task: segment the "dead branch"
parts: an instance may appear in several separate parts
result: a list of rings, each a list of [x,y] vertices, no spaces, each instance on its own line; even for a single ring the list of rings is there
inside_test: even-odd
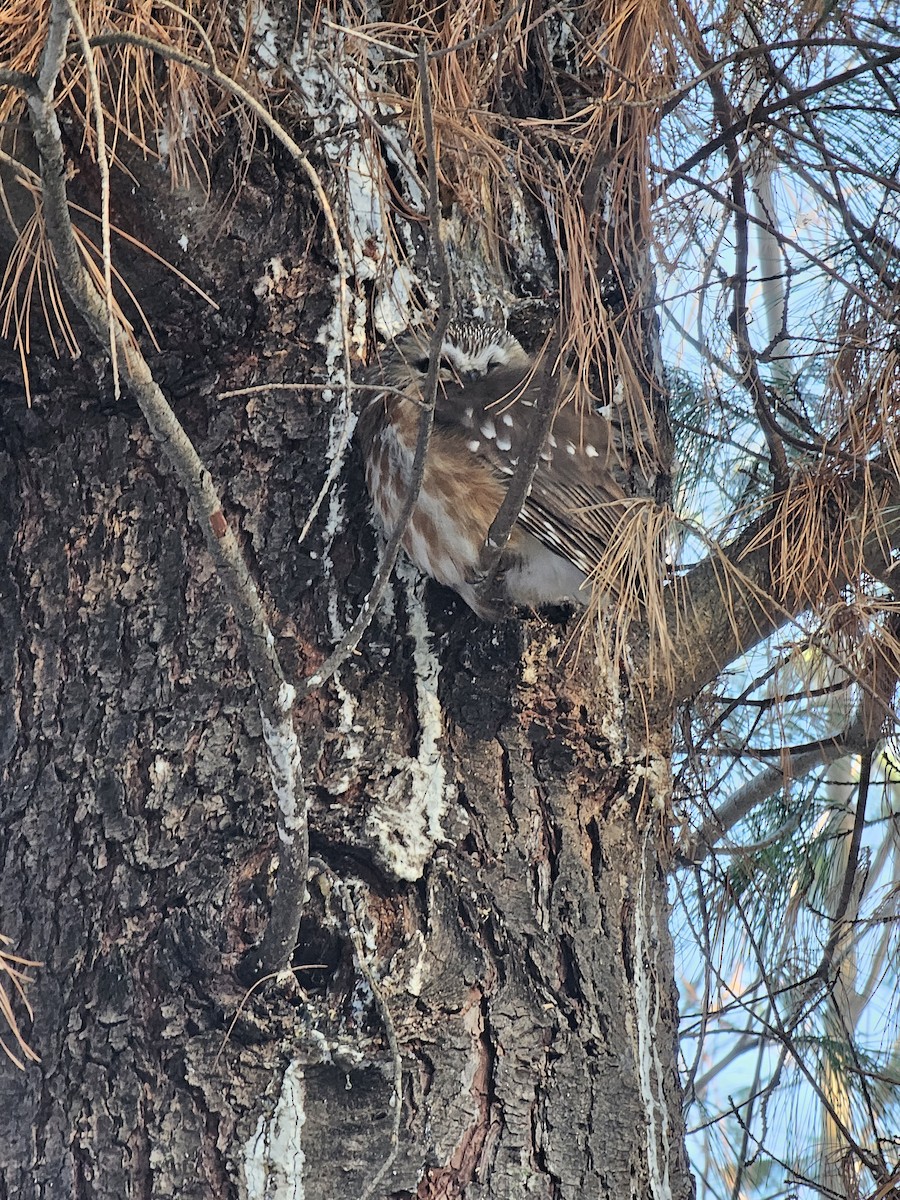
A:
[[[726,801],[707,817],[700,829],[683,840],[678,848],[678,857],[687,863],[698,865],[727,838],[728,833],[758,805],[784,787],[788,780],[801,778],[820,766],[828,766],[846,756],[872,752],[879,739],[866,741],[866,716],[861,712],[838,737],[823,740],[816,749],[801,753],[784,752],[780,766],[766,768],[733,793]]]
[[[144,357],[117,315],[112,315],[81,262],[65,192],[66,165],[52,96],[63,61],[69,22],[67,0],[52,0],[49,29],[39,79],[26,90],[31,126],[40,158],[45,222],[63,285],[98,343],[108,351],[110,323],[123,378],[187,494],[241,632],[261,710],[270,774],[277,801],[279,868],[272,918],[257,954],[260,968],[266,973],[287,966],[299,923],[297,904],[302,905],[308,855],[307,806],[301,770],[301,756],[292,718],[297,693],[283,672],[259,594],[226,517],[208,471],[157,384]]]
[[[713,680],[730,663],[811,606],[814,601],[806,587],[792,583],[790,570],[781,570],[783,587],[776,585],[771,540],[778,511],[772,516],[758,519],[728,546],[717,548],[673,584],[667,596],[667,611],[675,685],[673,700],[683,702]],[[872,521],[871,495],[855,491],[848,479],[847,492],[855,497],[842,543],[834,548],[836,568],[827,585],[837,595],[850,580],[847,564],[854,563],[876,578],[893,571],[892,549],[900,548],[900,484],[887,483],[879,520]],[[887,481],[889,463],[871,463],[874,471],[883,470]]]
[[[769,449],[770,463],[775,490],[782,491],[788,484],[790,472],[783,443],[769,405],[765,385],[760,375],[750,336],[748,324],[747,287],[749,258],[748,217],[745,173],[736,135],[732,134],[724,144],[728,161],[728,172],[735,232],[735,269],[731,284],[734,300],[732,318],[732,328],[736,339],[743,384],[749,394]],[[694,17],[687,5],[681,5],[681,13],[695,57],[702,68],[708,72],[708,84],[713,100],[713,110],[721,127],[728,129],[736,126],[736,114],[727,97],[720,73],[712,68],[713,58],[706,50]]]
[[[739,118],[688,158],[667,173],[662,186],[666,186],[675,179],[683,176],[752,125],[764,123],[766,119],[776,113],[810,99],[822,92],[842,85],[862,74],[875,71],[896,61],[900,56],[900,49],[893,49],[873,60],[853,67],[819,82],[765,105],[759,105]]]
[[[477,594],[489,603],[489,594],[503,553],[514,525],[521,513],[531,489],[540,460],[540,455],[550,431],[559,401],[560,374],[558,357],[561,339],[558,333],[547,350],[542,375],[540,395],[533,410],[527,437],[519,456],[519,462],[499,509],[491,524],[481,551],[481,567],[483,578]]]
[[[769,222],[749,211],[744,210],[744,216],[747,221],[773,234],[785,246],[794,250],[810,263],[871,309],[888,324],[896,319],[892,309],[877,303],[876,297],[848,279],[821,257],[814,254],[797,239],[781,231],[776,230]],[[733,199],[702,179],[677,169],[677,177],[703,191],[718,203],[732,211],[734,203]]]
[[[400,510],[397,522],[385,545],[374,582],[352,627],[320,668],[301,685],[301,695],[322,686],[354,651],[374,616],[394,569],[406,530],[421,489],[430,442],[439,374],[441,345],[452,314],[452,283],[440,231],[440,206],[431,96],[424,39],[421,40],[418,57],[419,78],[421,87],[428,173],[427,210],[432,267],[439,282],[440,308],[429,346],[429,365],[423,385],[423,396],[409,489]]]
[[[338,270],[338,282],[343,350],[344,387],[349,390],[352,371],[348,325],[350,303],[347,283],[350,271],[332,207],[319,174],[300,147],[284,128],[250,92],[218,68],[214,60],[208,63],[172,46],[168,46],[149,37],[122,32],[96,36],[90,40],[90,47],[97,48],[108,46],[131,45],[187,66],[210,79],[219,87],[238,98],[282,145],[305,173],[313,189],[329,229]]]

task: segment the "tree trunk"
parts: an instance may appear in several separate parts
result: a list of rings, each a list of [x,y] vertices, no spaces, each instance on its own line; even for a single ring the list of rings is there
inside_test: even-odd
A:
[[[244,949],[258,940],[269,910],[275,817],[255,698],[234,624],[183,496],[130,400],[114,401],[104,361],[83,331],[84,358],[61,367],[41,344],[32,353],[33,407],[26,407],[13,354],[4,358],[0,463],[0,762],[2,766],[2,926],[16,953],[42,961],[28,994],[36,1016],[26,1032],[41,1061],[22,1072],[0,1059],[0,1197],[357,1197],[479,1198],[684,1197],[690,1194],[676,1063],[677,1012],[663,866],[668,714],[660,715],[650,742],[628,678],[599,685],[568,653],[573,628],[535,617],[493,625],[478,621],[456,597],[404,569],[355,658],[301,710],[315,868],[291,979],[269,980],[247,997],[233,974]],[[217,399],[217,391],[265,382],[323,380],[317,336],[331,304],[327,238],[301,175],[277,156],[274,166],[256,159],[221,240],[191,224],[189,197],[168,200],[152,170],[133,164],[141,185],[128,225],[214,294],[222,309],[214,314],[146,258],[120,254],[163,349],[153,367],[216,482],[270,610],[283,660],[298,678],[314,668],[362,605],[378,553],[356,458],[303,546],[297,540],[337,436],[333,405],[313,390]],[[402,1061],[402,1113],[394,1146],[395,1045]],[[177,248],[184,230],[191,234],[190,258]]]

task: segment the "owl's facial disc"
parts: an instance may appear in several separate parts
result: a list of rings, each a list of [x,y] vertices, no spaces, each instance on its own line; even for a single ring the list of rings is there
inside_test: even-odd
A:
[[[516,339],[501,327],[476,322],[450,322],[441,348],[439,365],[439,379],[445,384],[465,385],[483,379],[499,367],[521,372],[530,369],[531,360]],[[412,332],[396,342],[396,348],[407,367],[421,378],[428,371],[430,347],[422,332]]]
[[[482,378],[498,367],[511,365],[516,361],[512,346],[494,343],[468,347],[461,347],[452,342],[445,342],[442,347],[442,359],[462,380]]]
[[[498,367],[512,365],[516,360],[506,347],[494,345],[485,345],[473,350],[462,348],[452,343],[445,342],[442,347],[439,371],[439,377],[446,382],[456,382],[463,383],[483,378]],[[412,364],[416,370],[423,374],[427,372],[429,364],[428,354],[415,357]]]

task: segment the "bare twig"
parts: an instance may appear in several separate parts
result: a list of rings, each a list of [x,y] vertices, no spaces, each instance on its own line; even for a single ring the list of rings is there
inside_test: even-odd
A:
[[[791,248],[830,279],[837,283],[848,293],[854,296],[890,325],[895,319],[895,315],[891,309],[878,303],[873,295],[844,276],[820,256],[813,253],[798,240],[783,231],[775,230],[771,223],[749,211],[744,210],[746,220],[762,229],[772,232],[783,246]],[[732,210],[734,203],[731,197],[722,193],[718,188],[702,179],[685,172],[677,171],[678,177],[704,192],[717,202]]]
[[[900,57],[900,49],[893,49],[871,61],[861,64],[765,105],[760,105],[738,118],[718,135],[710,140],[687,159],[668,172],[661,186],[665,188],[674,180],[686,174],[752,125],[763,123],[767,118],[784,109],[789,108],[832,88],[840,86],[862,74],[875,71],[881,67],[889,65]]]
[[[724,142],[728,160],[732,210],[735,226],[735,269],[732,279],[734,302],[732,320],[742,374],[742,382],[748,391],[769,449],[770,465],[776,491],[783,491],[789,482],[789,469],[784,447],[770,410],[765,385],[760,375],[748,328],[747,288],[749,256],[748,221],[745,174],[736,136],[732,135]],[[720,125],[727,129],[735,126],[735,113],[727,97],[719,72],[712,69],[713,59],[704,45],[693,14],[683,3],[681,13],[695,57],[702,68],[709,72],[708,83],[713,100],[713,109]]]
[[[37,87],[37,82],[34,76],[25,73],[8,69],[0,69],[0,87],[7,87],[19,90],[26,94]]]
[[[760,1090],[761,1075],[767,1047],[762,1042],[758,1048],[756,1066],[747,1099],[735,1109],[735,1115],[739,1119],[743,1133],[741,1144],[735,1159],[736,1167],[730,1200],[740,1200],[745,1166],[750,1165],[747,1161],[748,1147],[750,1135],[749,1123],[752,1118],[753,1106],[766,1089]],[[746,1116],[740,1116],[740,1107],[745,1107]]]
[[[857,882],[860,850],[872,770],[873,750],[869,749],[863,754],[857,793],[857,800],[841,891],[835,911],[832,917],[832,929],[817,972],[827,983],[831,982],[833,965],[839,945],[848,935],[847,914]]]
[[[796,992],[797,996],[789,1016],[782,1018],[776,1002],[776,993],[765,970],[765,962],[753,922],[746,913],[740,896],[734,893],[730,900],[740,915],[746,940],[762,970],[761,980],[769,1002],[772,1021],[767,1020],[758,1012],[752,1014],[763,1032],[781,1044],[790,1056],[826,1112],[859,1158],[879,1180],[887,1173],[884,1163],[857,1140],[842,1114],[838,1112],[816,1076],[806,1062],[794,1032],[810,1011],[809,1006],[815,1001],[822,982],[822,976],[817,971],[808,978],[804,987],[789,989]],[[777,1084],[777,1077],[784,1065],[783,1060],[766,1089],[771,1090]],[[721,979],[724,988],[739,1000],[728,981]]]
[[[56,0],[51,0],[50,18],[47,37],[42,56],[37,82],[37,88],[41,98],[48,102],[52,100],[53,93],[66,56],[66,46],[71,27],[71,16],[67,5]]]
[[[659,102],[661,115],[665,116],[673,112],[688,95],[707,80],[712,73],[721,72],[722,68],[730,64],[750,61],[762,55],[770,56],[777,52],[793,49],[806,52],[814,48],[829,48],[844,47],[861,50],[877,51],[889,49],[886,44],[858,38],[803,37],[794,39],[784,39],[769,43],[745,46],[712,60],[707,68],[693,75],[690,81]],[[746,9],[743,14],[746,20]]]
[[[850,952],[856,939],[850,936],[851,922],[847,917],[857,887],[859,850],[865,819],[865,795],[869,780],[870,756],[865,753],[859,786],[857,805],[840,894],[831,917],[831,933],[819,964],[804,980],[791,983],[783,990],[790,995],[790,1006],[783,1018],[774,1002],[777,993],[769,984],[753,921],[744,913],[740,896],[733,894],[730,900],[741,916],[746,938],[753,949],[762,970],[760,981],[766,988],[770,1003],[771,1020],[765,1018],[732,991],[735,1000],[751,1014],[759,1031],[744,1034],[730,1053],[697,1083],[698,1092],[711,1076],[720,1071],[739,1054],[758,1042],[774,1037],[791,1056],[848,1142],[876,1175],[887,1170],[880,1158],[866,1158],[865,1149],[853,1140],[852,1134],[831,1104],[829,1097],[804,1062],[794,1033],[820,1001],[825,990],[830,990],[841,959]],[[857,723],[862,732],[862,738],[871,744],[882,724],[886,699],[893,691],[897,676],[893,660],[877,653],[873,657],[871,694],[864,700]],[[771,1092],[784,1065],[783,1057],[767,1089]],[[720,985],[731,991],[731,986],[719,975]]]
[[[216,393],[218,399],[232,398],[278,391],[310,391],[321,392],[328,389],[332,386],[326,382],[306,383],[265,382],[265,383],[221,391]],[[401,388],[395,388],[383,383],[369,384],[354,382],[352,386],[353,391],[373,392],[394,394],[407,399],[409,394]]]
[[[866,229],[856,220],[845,198],[835,157],[830,151],[807,104],[802,102],[797,104],[797,111],[810,133],[811,142],[820,154],[825,169],[831,180],[833,191],[830,195],[804,172],[799,162],[793,164],[794,169],[805,177],[820,195],[825,195],[829,203],[838,210],[844,228],[860,260],[866,263],[875,275],[886,275],[886,263],[897,258],[897,248],[888,239],[882,238],[873,223],[871,229]],[[771,79],[778,82],[789,96],[795,92],[785,69],[777,65],[772,48],[768,46],[752,14],[747,10],[744,17],[762,51],[762,58]],[[863,239],[858,236],[857,229],[861,229],[866,240],[879,247],[886,256],[880,261],[871,254]],[[792,129],[792,139],[796,145],[798,139],[796,129]],[[894,281],[885,277],[888,287],[894,286]],[[851,164],[851,171],[857,165]]]
[[[684,700],[708,683],[741,653],[749,650],[811,605],[810,596],[802,588],[777,592],[773,584],[771,547],[764,532],[769,523],[764,518],[750,526],[729,546],[713,547],[710,554],[676,581],[667,600],[671,638],[671,650],[677,683],[674,700]],[[863,529],[862,522],[872,521],[871,498],[861,493],[853,503],[845,546],[841,549],[842,562],[858,561],[874,577],[892,568],[891,547],[900,547],[900,522],[897,518],[900,492],[895,486],[885,495],[880,517]],[[838,566],[828,585],[837,593],[848,581],[846,567]],[[854,492],[852,481],[845,481],[849,494]],[[881,462],[875,461],[871,467],[877,471]]]
[[[114,302],[112,288],[112,270],[110,236],[110,188],[109,165],[106,143],[104,114],[99,82],[86,30],[74,0],[66,0],[69,17],[74,27],[81,47],[88,79],[90,95],[96,130],[96,152],[101,188],[101,202],[100,217],[103,273],[110,358],[115,398],[120,399],[118,356],[116,352]]]
[[[769,767],[759,773],[736,791],[706,819],[700,829],[682,842],[678,852],[678,857],[693,864],[701,864],[714,847],[726,837],[728,833],[758,805],[785,785],[786,780],[801,778],[818,767],[831,764],[847,756],[871,751],[873,745],[865,741],[866,719],[861,713],[839,737],[822,741],[815,750],[797,754],[782,752],[782,763],[777,767]]]
[[[240,973],[243,979],[253,979],[285,969],[289,965],[296,944],[306,898],[309,858],[308,803],[303,779],[301,751],[294,726],[291,709],[271,720],[260,697],[260,707],[270,775],[277,803],[276,822],[278,864],[271,910],[260,945],[250,950],[240,964]],[[284,687],[294,694],[294,689],[286,683]]]
[[[209,63],[178,49],[142,35],[118,32],[96,36],[90,40],[91,47],[131,45],[189,67],[213,81],[217,86],[237,97],[272,134],[300,166],[310,182],[329,229],[338,270],[338,289],[342,340],[345,408],[349,415],[350,409],[349,391],[352,371],[349,328],[350,302],[348,284],[350,269],[330,201],[318,172],[297,143],[263,105],[246,89],[219,69],[214,60]],[[323,490],[309,519],[310,524],[324,496]]]
[[[897,290],[898,275],[888,268],[900,260],[900,245],[886,236],[875,220],[867,224],[856,217],[849,205],[840,182],[842,170],[845,177],[870,179],[882,186],[885,193],[900,191],[896,184],[885,176],[866,171],[846,162],[845,157],[834,153],[827,148],[823,136],[805,109],[802,114],[810,131],[810,138],[805,138],[792,127],[790,133],[794,144],[808,146],[818,151],[823,159],[823,165],[832,182],[831,192],[818,178],[813,169],[800,162],[791,162],[790,167],[807,186],[830,207],[838,211],[844,229],[858,256],[883,283],[887,290]],[[772,122],[770,127],[783,132],[788,128],[786,123]],[[775,150],[783,163],[786,157],[776,145]]]
[[[285,678],[259,595],[206,468],[153,377],[146,361],[117,316],[113,323],[114,345],[120,356],[122,377],[137,401],[152,432],[186,490],[241,632],[260,705],[270,773],[278,804],[279,873],[272,917],[257,958],[259,967],[266,972],[287,965],[293,944],[288,928],[293,925],[295,938],[303,900],[308,852],[307,807],[301,771],[301,757],[292,717],[297,692]],[[68,207],[65,185],[65,161],[52,97],[68,29],[67,0],[53,0],[48,38],[41,70],[42,89],[27,94],[31,124],[40,159],[45,220],[61,281],[98,342],[105,347],[109,330],[109,310],[81,262]]]
[[[418,65],[422,100],[429,182],[427,204],[432,265],[439,282],[440,308],[429,346],[429,365],[424,382],[422,405],[409,489],[384,549],[375,580],[352,627],[319,669],[302,684],[301,694],[318,689],[354,651],[371,621],[392,574],[406,530],[421,489],[433,423],[440,362],[440,349],[452,312],[452,284],[440,231],[440,210],[430,88],[425,43],[423,38],[419,46]]]
[[[526,439],[519,455],[519,462],[499,509],[491,524],[481,551],[481,568],[483,579],[478,590],[479,597],[487,600],[504,550],[513,526],[520,515],[531,489],[540,460],[540,456],[553,422],[557,407],[559,387],[558,359],[560,339],[558,334],[553,340],[546,354],[542,375],[540,396],[533,409]]]

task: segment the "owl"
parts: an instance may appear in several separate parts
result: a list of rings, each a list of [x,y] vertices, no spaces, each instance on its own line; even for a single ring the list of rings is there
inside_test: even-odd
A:
[[[615,475],[616,461],[609,421],[602,415],[561,403],[572,384],[565,374],[560,383],[560,398],[525,505],[504,548],[490,596],[484,596],[482,556],[485,540],[515,472],[544,383],[534,361],[513,336],[494,324],[457,320],[449,325],[441,348],[434,425],[421,488],[403,538],[403,550],[421,571],[457,592],[479,616],[490,619],[511,606],[537,606],[566,602],[583,607],[591,597],[587,578],[600,559],[618,520],[625,494]],[[357,435],[363,451],[366,482],[377,520],[388,535],[394,527],[410,485],[430,346],[427,334],[412,332],[383,348],[376,364],[367,371],[366,383],[377,388],[360,416]]]

